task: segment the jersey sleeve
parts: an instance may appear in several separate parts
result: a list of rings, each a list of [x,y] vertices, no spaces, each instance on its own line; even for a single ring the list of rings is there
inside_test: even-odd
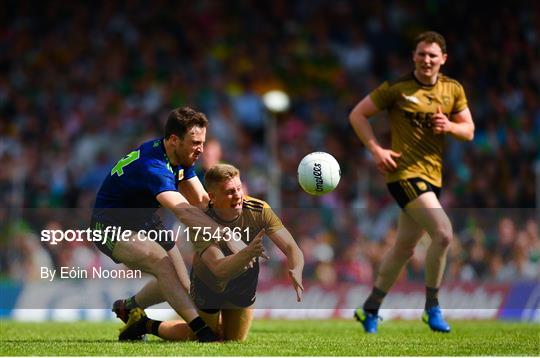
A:
[[[184,170],[184,176],[182,180],[187,180],[192,178],[196,176],[195,168],[194,164],[193,166],[189,167]]]
[[[155,196],[162,192],[169,191],[176,191],[176,185],[174,173],[159,161],[148,161],[146,171],[144,176],[145,184],[146,188]]]
[[[394,102],[394,96],[392,90],[387,80],[379,86],[379,87],[372,91],[369,95],[371,99],[377,107],[378,109],[383,110],[388,108],[392,106]]]
[[[272,208],[265,202],[264,203],[262,214],[262,218],[266,234],[271,234],[275,232],[284,227],[283,223],[280,219],[274,212]]]
[[[452,110],[453,115],[462,111],[468,107],[468,104],[464,89],[463,88],[460,84],[456,84],[455,91],[455,99],[454,106]]]
[[[184,168],[180,167],[180,168],[176,177],[176,184],[178,185],[181,181],[188,180],[196,176],[195,167],[196,166],[190,166],[192,167]]]

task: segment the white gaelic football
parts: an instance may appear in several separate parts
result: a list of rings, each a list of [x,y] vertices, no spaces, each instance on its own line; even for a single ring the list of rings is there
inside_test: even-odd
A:
[[[301,161],[298,167],[298,181],[303,190],[309,194],[314,195],[322,195],[330,192],[335,189],[339,182],[341,177],[341,173],[339,164],[333,156],[325,152],[314,152],[305,156]]]

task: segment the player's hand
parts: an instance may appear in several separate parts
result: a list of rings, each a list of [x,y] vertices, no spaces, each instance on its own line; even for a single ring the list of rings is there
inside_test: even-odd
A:
[[[395,171],[398,166],[395,160],[401,156],[401,154],[393,151],[389,149],[385,149],[380,147],[374,151],[373,154],[377,167],[380,172],[384,174]]]
[[[264,245],[263,248],[263,252],[257,256],[265,260],[269,260],[270,258],[266,253],[264,250]],[[265,234],[265,230],[263,228],[256,236],[254,239],[256,239],[260,238],[261,240],[261,242]]]
[[[231,234],[227,239],[228,240],[224,240],[228,249],[234,254],[235,254],[241,251],[247,247],[247,245],[244,241],[233,238]],[[230,230],[226,233],[230,234]]]
[[[296,292],[297,298],[297,302],[301,302],[302,300],[302,293],[304,290],[304,288],[302,284],[302,275],[301,270],[294,270],[290,269],[288,272],[293,284],[293,286]]]
[[[249,254],[249,256],[253,257],[254,258],[258,257],[263,254],[264,250],[263,242],[262,237],[258,236],[257,236],[249,243],[243,251]]]
[[[445,134],[451,131],[452,122],[448,119],[448,118],[442,111],[441,106],[438,106],[437,111],[432,117],[432,125],[433,133],[438,134]]]
[[[253,268],[254,264],[257,262],[257,258],[260,257],[267,260],[269,259],[264,250],[263,239],[266,230],[262,229],[249,244],[244,250],[249,254],[252,258],[248,265],[247,265],[246,269]]]

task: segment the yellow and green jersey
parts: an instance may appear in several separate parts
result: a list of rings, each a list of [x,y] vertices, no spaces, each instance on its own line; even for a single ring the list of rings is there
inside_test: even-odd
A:
[[[421,84],[412,73],[392,82],[387,81],[382,84],[370,94],[370,98],[379,109],[388,111],[391,127],[391,147],[393,151],[401,153],[401,157],[397,158],[398,169],[394,172],[387,174],[386,181],[391,182],[415,177],[419,177],[438,187],[442,187],[442,151],[445,137],[441,134],[434,134],[432,128],[432,117],[440,105],[444,114],[449,117],[467,108],[467,100],[463,88],[459,82],[440,73],[436,83],[430,86]]]

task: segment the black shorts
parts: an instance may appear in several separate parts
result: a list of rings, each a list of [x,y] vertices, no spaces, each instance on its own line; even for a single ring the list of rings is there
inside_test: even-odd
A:
[[[112,252],[117,242],[119,235],[116,233],[130,230],[133,235],[142,230],[146,232],[150,231],[161,232],[165,232],[166,229],[161,220],[157,214],[153,214],[150,220],[134,222],[125,220],[118,220],[118,216],[110,215],[104,215],[105,211],[94,210],[91,220],[91,230],[101,230],[103,236],[105,235],[104,230],[108,227],[117,227],[115,234],[111,237],[106,237],[105,236],[101,242],[97,241],[94,242],[98,249],[113,260],[116,264],[121,262],[113,257]],[[160,236],[158,239],[154,240],[168,252],[176,245],[173,237],[169,231],[166,236],[162,237]]]
[[[256,297],[256,290],[258,282],[259,267],[257,262],[253,268],[244,273],[240,276],[230,281],[223,292],[217,292],[209,287],[191,271],[191,283],[190,294],[197,308],[202,311],[211,314],[218,313],[221,309],[234,308],[245,308],[254,304]]]
[[[438,199],[440,194],[441,188],[432,184],[425,180],[421,178],[416,177],[397,181],[388,183],[387,184],[389,191],[400,207],[404,209],[408,203],[415,199],[422,194],[426,192],[434,192]]]

